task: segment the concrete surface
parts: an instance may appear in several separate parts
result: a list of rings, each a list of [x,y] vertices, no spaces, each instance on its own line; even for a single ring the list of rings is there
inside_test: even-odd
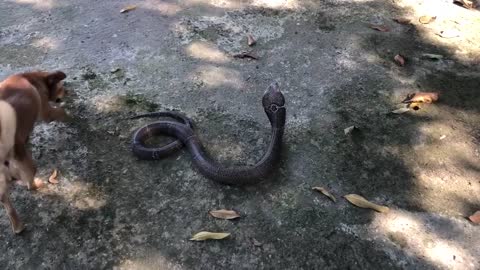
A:
[[[74,121],[38,125],[32,137],[33,152],[39,166],[39,176],[46,180],[54,168],[61,170],[60,183],[32,193],[21,186],[12,187],[12,200],[29,229],[19,236],[12,235],[4,210],[0,210],[0,265],[5,269],[480,269],[480,228],[464,218],[480,208],[480,110],[480,45],[480,12],[459,7],[445,0],[344,1],[262,0],[140,0],[136,1],[0,0],[0,77],[30,69],[60,69],[68,73],[67,84],[71,92],[66,104]],[[129,140],[133,130],[149,120],[128,121],[123,118],[138,112],[169,109],[179,110],[191,117],[210,152],[227,164],[253,163],[263,152],[268,141],[269,127],[259,100],[270,82],[278,80],[287,98],[288,116],[283,163],[271,180],[251,187],[239,188],[219,185],[197,174],[186,151],[162,161],[140,162],[129,151]],[[439,91],[440,101],[417,111],[395,116],[387,115],[411,91]],[[384,214],[353,207],[340,196],[356,192],[375,202],[391,207],[391,212]],[[192,242],[187,239],[201,230],[231,232],[231,237],[222,241]],[[208,216],[209,209],[235,209],[243,216],[237,221],[216,220]],[[310,188],[322,185],[338,198],[336,205]],[[259,56],[259,60],[234,59],[229,55],[248,49]],[[399,67],[392,59],[398,52],[407,57],[406,67]],[[423,15],[438,16],[434,22],[422,26],[417,19]],[[409,17],[413,24],[409,26],[392,22],[392,17]],[[445,56],[439,62],[421,58],[426,52]],[[258,39],[258,44],[250,49],[246,44],[246,32]],[[382,33],[369,28],[369,24],[386,25],[391,31]],[[347,137],[342,131],[353,124],[360,129]],[[121,15],[120,9],[134,3],[138,9]],[[457,34],[445,39],[437,34],[447,30]]]

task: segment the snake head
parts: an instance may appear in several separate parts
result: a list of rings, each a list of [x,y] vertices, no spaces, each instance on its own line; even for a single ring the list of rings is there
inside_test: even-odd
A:
[[[262,99],[262,103],[265,111],[269,119],[272,124],[278,124],[282,123],[282,126],[285,121],[285,99],[279,88],[278,83],[274,82],[269,86]]]

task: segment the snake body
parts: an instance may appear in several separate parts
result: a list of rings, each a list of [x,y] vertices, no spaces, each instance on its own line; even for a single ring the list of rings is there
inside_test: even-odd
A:
[[[132,118],[151,117],[155,117],[159,116],[172,118],[172,120],[163,120],[148,124],[138,129],[133,136],[132,145],[132,149],[134,154],[141,159],[148,160],[154,160],[169,156],[174,152],[185,146],[192,155],[194,163],[201,173],[208,178],[220,183],[232,185],[239,185],[252,184],[260,181],[266,178],[278,164],[281,157],[282,141],[286,117],[285,99],[277,84],[274,83],[269,86],[262,99],[262,104],[269,120],[271,125],[271,137],[267,150],[261,159],[255,164],[251,166],[246,166],[226,167],[212,160],[204,149],[201,142],[194,132],[191,120],[175,112],[159,112],[135,116]],[[164,146],[153,148],[145,146],[145,141],[151,137],[162,135],[174,137],[178,139]]]

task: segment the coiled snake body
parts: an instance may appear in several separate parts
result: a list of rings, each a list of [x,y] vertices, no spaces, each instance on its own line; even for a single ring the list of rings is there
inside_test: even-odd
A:
[[[253,184],[266,178],[273,169],[277,166],[281,156],[282,141],[286,116],[285,100],[283,95],[279,89],[278,84],[274,83],[269,86],[262,99],[262,104],[269,120],[271,125],[271,138],[267,150],[264,155],[255,165],[249,166],[225,167],[211,159],[205,151],[199,139],[194,133],[191,120],[177,113],[171,112],[159,112],[140,115],[133,117],[131,119],[146,117],[171,117],[174,121],[164,120],[145,125],[136,131],[133,137],[132,144],[132,149],[134,154],[141,159],[148,160],[153,160],[167,157],[185,145],[193,157],[193,161],[201,173],[208,178],[221,183],[235,185]],[[177,138],[178,139],[164,146],[153,148],[144,146],[145,141],[150,138],[159,135],[165,135]]]

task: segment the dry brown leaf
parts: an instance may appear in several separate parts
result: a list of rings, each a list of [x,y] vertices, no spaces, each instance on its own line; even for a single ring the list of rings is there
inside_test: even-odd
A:
[[[472,9],[475,8],[476,5],[474,1],[466,0],[453,0],[453,3],[457,5],[461,6],[468,9]]]
[[[213,239],[214,240],[218,240],[223,239],[229,236],[231,234],[229,233],[217,233],[205,231],[201,231],[203,232],[196,233],[196,234],[192,236],[191,241],[201,241]]]
[[[237,218],[241,217],[240,216],[236,211],[232,210],[220,209],[222,210],[213,210],[209,211],[209,214],[214,217],[216,218],[229,220]]]
[[[394,59],[397,64],[401,66],[404,66],[405,64],[405,57],[399,54],[398,54],[396,55],[395,55]]]
[[[325,188],[321,187],[313,187],[312,189],[316,191],[318,191],[322,193],[322,194],[326,196],[334,202],[336,202],[336,198],[328,191]]]
[[[127,6],[120,10],[120,13],[125,13],[136,9],[138,7],[135,5],[131,5]]]
[[[436,20],[436,16],[422,16],[419,18],[419,22],[423,24],[428,24]]]
[[[57,178],[58,174],[58,173],[57,169],[54,169],[54,170],[50,176],[48,180],[49,183],[54,184],[58,184],[59,182]]]
[[[233,57],[236,58],[244,59],[247,58],[255,60],[258,60],[258,57],[248,52],[241,52],[243,53],[234,54]]]
[[[436,92],[418,92],[416,93],[412,93],[408,95],[407,95],[406,99],[401,103],[432,103],[438,100],[439,98],[439,94]]]
[[[354,205],[361,208],[365,208],[372,209],[378,212],[384,213],[389,211],[389,208],[385,206],[379,205],[371,202],[367,200],[363,197],[359,195],[355,194],[349,194],[344,196],[344,198]]]
[[[392,20],[400,24],[406,25],[411,24],[411,20],[407,18],[395,18]]]
[[[444,58],[444,56],[443,55],[435,54],[426,53],[422,54],[422,56],[423,59],[436,60],[440,60]]]
[[[409,108],[403,107],[405,108],[401,108],[391,111],[391,113],[396,114],[402,114],[406,112],[410,111],[410,108]]]
[[[474,223],[476,224],[480,224],[480,211],[476,211],[475,213],[470,216],[469,215],[469,220]]]
[[[347,135],[353,132],[353,130],[357,127],[353,126],[351,126],[344,129],[344,134]]]
[[[256,44],[256,40],[254,38],[251,34],[248,34],[247,37],[247,42],[248,46],[252,46]]]
[[[369,27],[375,30],[382,32],[388,32],[389,30],[389,28],[385,26],[381,25],[370,25]]]

